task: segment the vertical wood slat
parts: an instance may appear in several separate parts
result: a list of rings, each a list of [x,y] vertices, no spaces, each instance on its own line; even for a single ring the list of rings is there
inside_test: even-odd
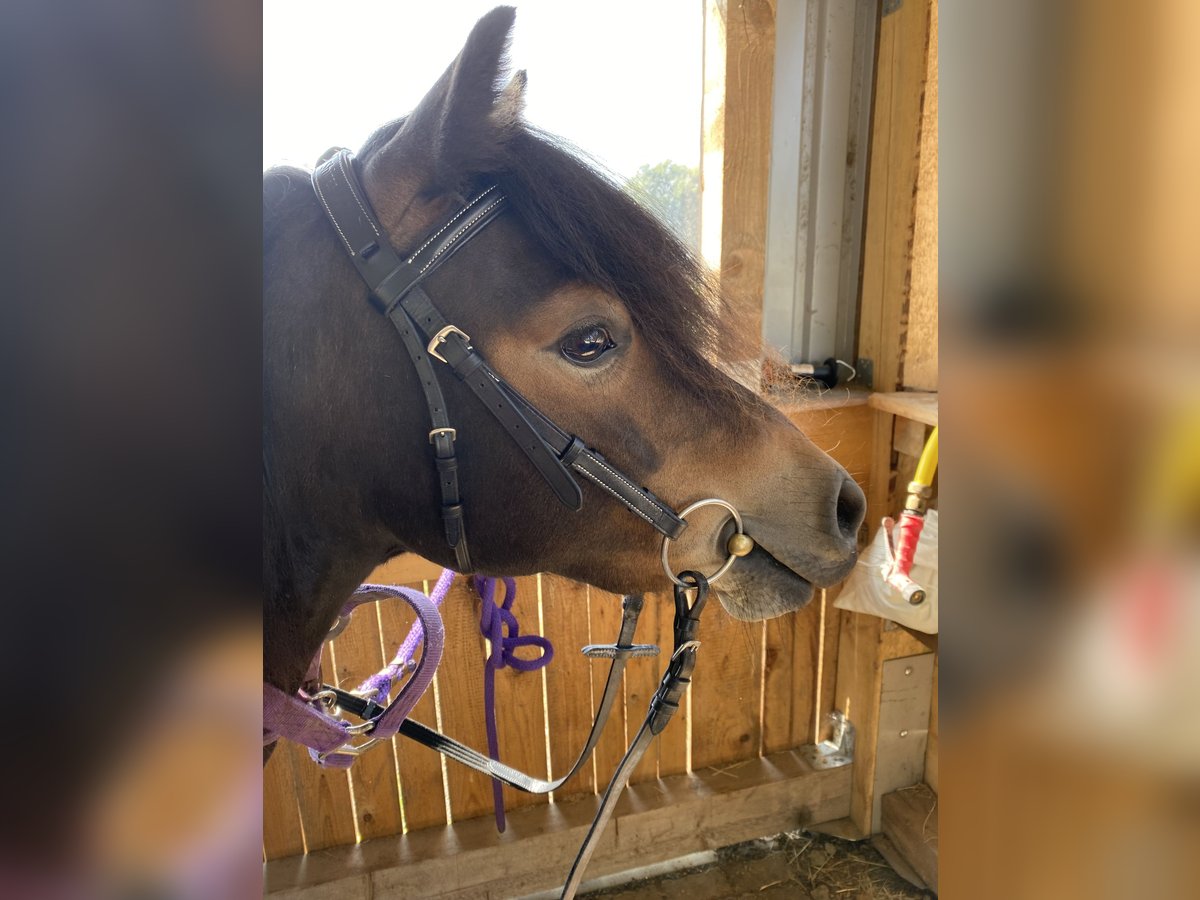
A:
[[[392,738],[406,828],[410,830],[446,824],[446,810],[441,757],[435,752],[403,737]],[[397,604],[385,604],[379,610],[383,644],[389,654],[394,653],[407,634],[412,618]],[[435,689],[432,685],[414,708],[410,718],[430,727],[437,727]],[[452,665],[457,656],[452,640],[448,639],[443,660]],[[428,593],[433,587],[432,581],[408,586]]]
[[[359,834],[363,839],[401,834],[403,830],[393,745],[390,741],[376,746],[356,759],[350,773],[350,785],[355,804],[354,810]],[[353,615],[349,625],[333,642],[333,655],[336,660],[336,681],[331,677],[334,673],[326,672],[326,681],[346,690],[352,690],[368,677],[378,671],[388,661],[395,648],[390,649],[386,661],[379,626],[379,612],[374,605],[364,605]],[[379,600],[380,607],[385,606],[408,609],[402,600]]]
[[[671,648],[669,644],[664,647],[659,642],[659,620],[665,611],[662,605],[665,598],[656,594],[644,596],[644,603],[634,640],[638,643],[659,643],[660,653],[655,657],[630,659],[626,669],[626,706],[629,736],[633,737],[645,719],[651,699],[658,686],[662,672],[670,658]],[[674,729],[680,727],[673,721],[652,743],[631,776],[630,783],[638,783],[657,779],[659,753],[668,731],[674,733]]]
[[[443,727],[446,734],[482,752],[488,747],[483,709],[484,642],[478,628],[478,601],[466,578],[457,578],[442,605],[448,653],[439,671],[439,693]],[[446,771],[451,814],[455,821],[487,814],[492,808],[491,778],[448,760]]]
[[[837,707],[836,686],[841,627],[843,619],[842,611],[834,607],[834,602],[841,589],[841,585],[826,591],[824,599],[825,609],[825,623],[823,639],[823,658],[822,675],[817,714],[818,732],[809,739],[818,742],[830,736],[825,729],[825,717]]]
[[[859,345],[859,355],[874,360],[874,390],[895,391],[900,382],[903,363],[902,354],[910,293],[916,194],[920,160],[922,116],[926,84],[932,1],[905,3],[880,21],[864,242]],[[842,616],[835,706],[847,712],[856,729],[856,755],[852,779],[850,819],[863,834],[873,833],[875,759],[881,694],[881,651],[882,619],[849,613]],[[868,540],[887,510],[890,474],[892,415],[876,411],[868,500]]]
[[[771,753],[811,743],[813,717],[818,691],[816,680],[821,637],[820,623],[821,601],[820,591],[816,590],[812,601],[803,609],[767,621],[763,710],[763,752]]]
[[[545,671],[552,773],[556,779],[569,769],[586,740],[592,721],[592,707],[590,699],[590,671],[593,664],[579,651],[591,641],[588,608],[588,590],[586,586],[555,575],[544,574],[540,576],[545,630],[555,648],[555,659]],[[594,769],[590,761],[555,796],[556,800],[573,795],[595,793],[596,781]]]
[[[767,209],[770,169],[772,104],[775,45],[775,5],[773,0],[734,0],[706,4],[706,27],[724,30],[724,60],[706,59],[706,64],[724,65],[724,96],[719,119],[722,165],[720,271],[721,288],[730,301],[732,314],[722,330],[731,335],[737,331],[759,338],[761,330],[765,267]],[[737,346],[724,348],[727,354]],[[719,42],[712,44],[719,53]],[[704,172],[706,178],[717,174]]]
[[[281,741],[276,747],[263,773],[263,836],[264,854],[267,860],[304,853],[304,845],[296,793],[296,788],[291,757],[286,748],[285,741]]]
[[[622,759],[627,748],[625,700],[622,692],[618,697],[594,755],[598,789],[603,790]],[[587,587],[590,628],[593,643],[608,643],[614,640],[619,633],[622,616],[622,597],[593,587]],[[608,669],[606,662],[598,660],[590,662],[593,703],[598,704],[603,688]]]
[[[761,622],[743,622],[732,619],[723,609],[708,609],[699,628],[700,647],[692,685],[691,757],[693,772],[757,756],[761,738],[760,706],[762,697],[762,643],[765,625]],[[708,603],[719,606],[718,598],[712,595]]]
[[[352,810],[349,780],[345,770],[320,768],[309,756],[308,750],[290,741],[282,741],[280,749],[288,753],[293,767],[298,804],[308,852],[356,842],[355,822]],[[322,671],[329,674],[334,670],[328,644],[322,653]]]
[[[531,775],[546,777],[546,726],[541,671],[522,672],[506,667],[495,674],[495,702],[500,761]],[[521,634],[539,634],[538,607],[538,575],[515,579],[517,593],[512,609],[518,620]],[[504,786],[504,808],[511,810],[527,806],[549,803],[548,795],[527,793]],[[518,655],[526,660],[536,655],[530,650],[518,650]],[[498,595],[504,590],[502,585],[497,588]],[[477,688],[482,693],[482,682]]]

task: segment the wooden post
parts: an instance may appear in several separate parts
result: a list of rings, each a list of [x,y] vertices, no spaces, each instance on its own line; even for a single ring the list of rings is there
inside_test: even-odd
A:
[[[895,391],[902,385],[905,341],[913,276],[918,180],[920,172],[927,81],[930,76],[930,53],[933,1],[908,0],[880,20],[866,215],[858,356],[873,361],[873,386],[876,391]],[[883,663],[896,650],[886,638],[883,619],[846,612],[842,623],[835,705],[848,715],[858,734],[852,783],[851,820],[864,836],[878,829],[874,795]],[[876,409],[867,516],[868,539],[888,510],[892,478],[893,413]]]
[[[721,286],[732,308],[725,333],[738,335],[723,349],[722,358],[732,364],[744,362],[729,355],[742,347],[744,336],[760,341],[765,273],[766,232],[771,145],[771,117],[775,43],[775,3],[771,0],[708,0],[705,9],[705,37],[702,160],[702,253],[710,265],[719,265]]]

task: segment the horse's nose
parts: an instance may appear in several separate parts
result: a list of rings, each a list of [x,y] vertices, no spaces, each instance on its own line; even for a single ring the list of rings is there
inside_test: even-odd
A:
[[[847,475],[842,482],[836,501],[836,519],[838,530],[844,539],[854,547],[857,542],[857,535],[866,513],[866,501],[864,493],[854,480]]]

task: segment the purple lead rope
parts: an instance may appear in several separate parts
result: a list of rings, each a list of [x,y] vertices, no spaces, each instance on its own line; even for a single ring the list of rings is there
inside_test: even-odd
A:
[[[553,657],[553,647],[548,639],[537,634],[521,635],[518,622],[512,609],[516,596],[516,585],[512,578],[495,578],[477,575],[471,580],[481,599],[480,632],[490,643],[490,652],[486,660],[484,676],[484,702],[489,755],[499,761],[499,751],[495,709],[495,672],[507,666],[522,672],[535,671],[548,665]],[[506,827],[502,783],[497,779],[493,779],[493,798],[497,831],[504,832]],[[535,646],[541,648],[541,654],[535,659],[522,659],[516,655],[516,649],[526,646]],[[497,606],[495,599],[497,584],[502,581],[505,588],[504,601]]]
[[[356,693],[372,692],[370,699],[379,704],[386,704],[392,687],[401,674],[411,668],[413,658],[418,644],[423,638],[423,627],[418,619],[410,628],[409,632],[390,663],[382,670],[365,681],[356,689]],[[439,608],[447,594],[456,574],[453,570],[444,568],[429,597],[435,607]]]

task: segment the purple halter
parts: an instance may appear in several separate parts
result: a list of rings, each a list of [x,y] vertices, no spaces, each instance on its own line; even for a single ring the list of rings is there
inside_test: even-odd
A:
[[[308,747],[313,760],[326,767],[348,768],[359,753],[377,741],[392,737],[431,683],[443,652],[444,631],[438,609],[454,578],[455,572],[445,569],[430,597],[408,588],[379,585],[364,585],[355,591],[341,611],[334,635],[343,628],[353,610],[364,603],[393,598],[403,600],[414,609],[417,619],[393,660],[378,673],[370,677],[352,693],[380,704],[385,702],[395,682],[405,670],[413,669],[412,676],[382,713],[357,726],[330,714],[325,707],[324,691],[311,695],[301,689],[290,695],[264,681],[263,745],[284,737]],[[321,653],[318,649],[309,670],[311,678],[318,672]],[[370,740],[357,746],[351,742],[359,734],[369,734]],[[413,663],[413,655],[419,642],[424,645],[419,660]]]

